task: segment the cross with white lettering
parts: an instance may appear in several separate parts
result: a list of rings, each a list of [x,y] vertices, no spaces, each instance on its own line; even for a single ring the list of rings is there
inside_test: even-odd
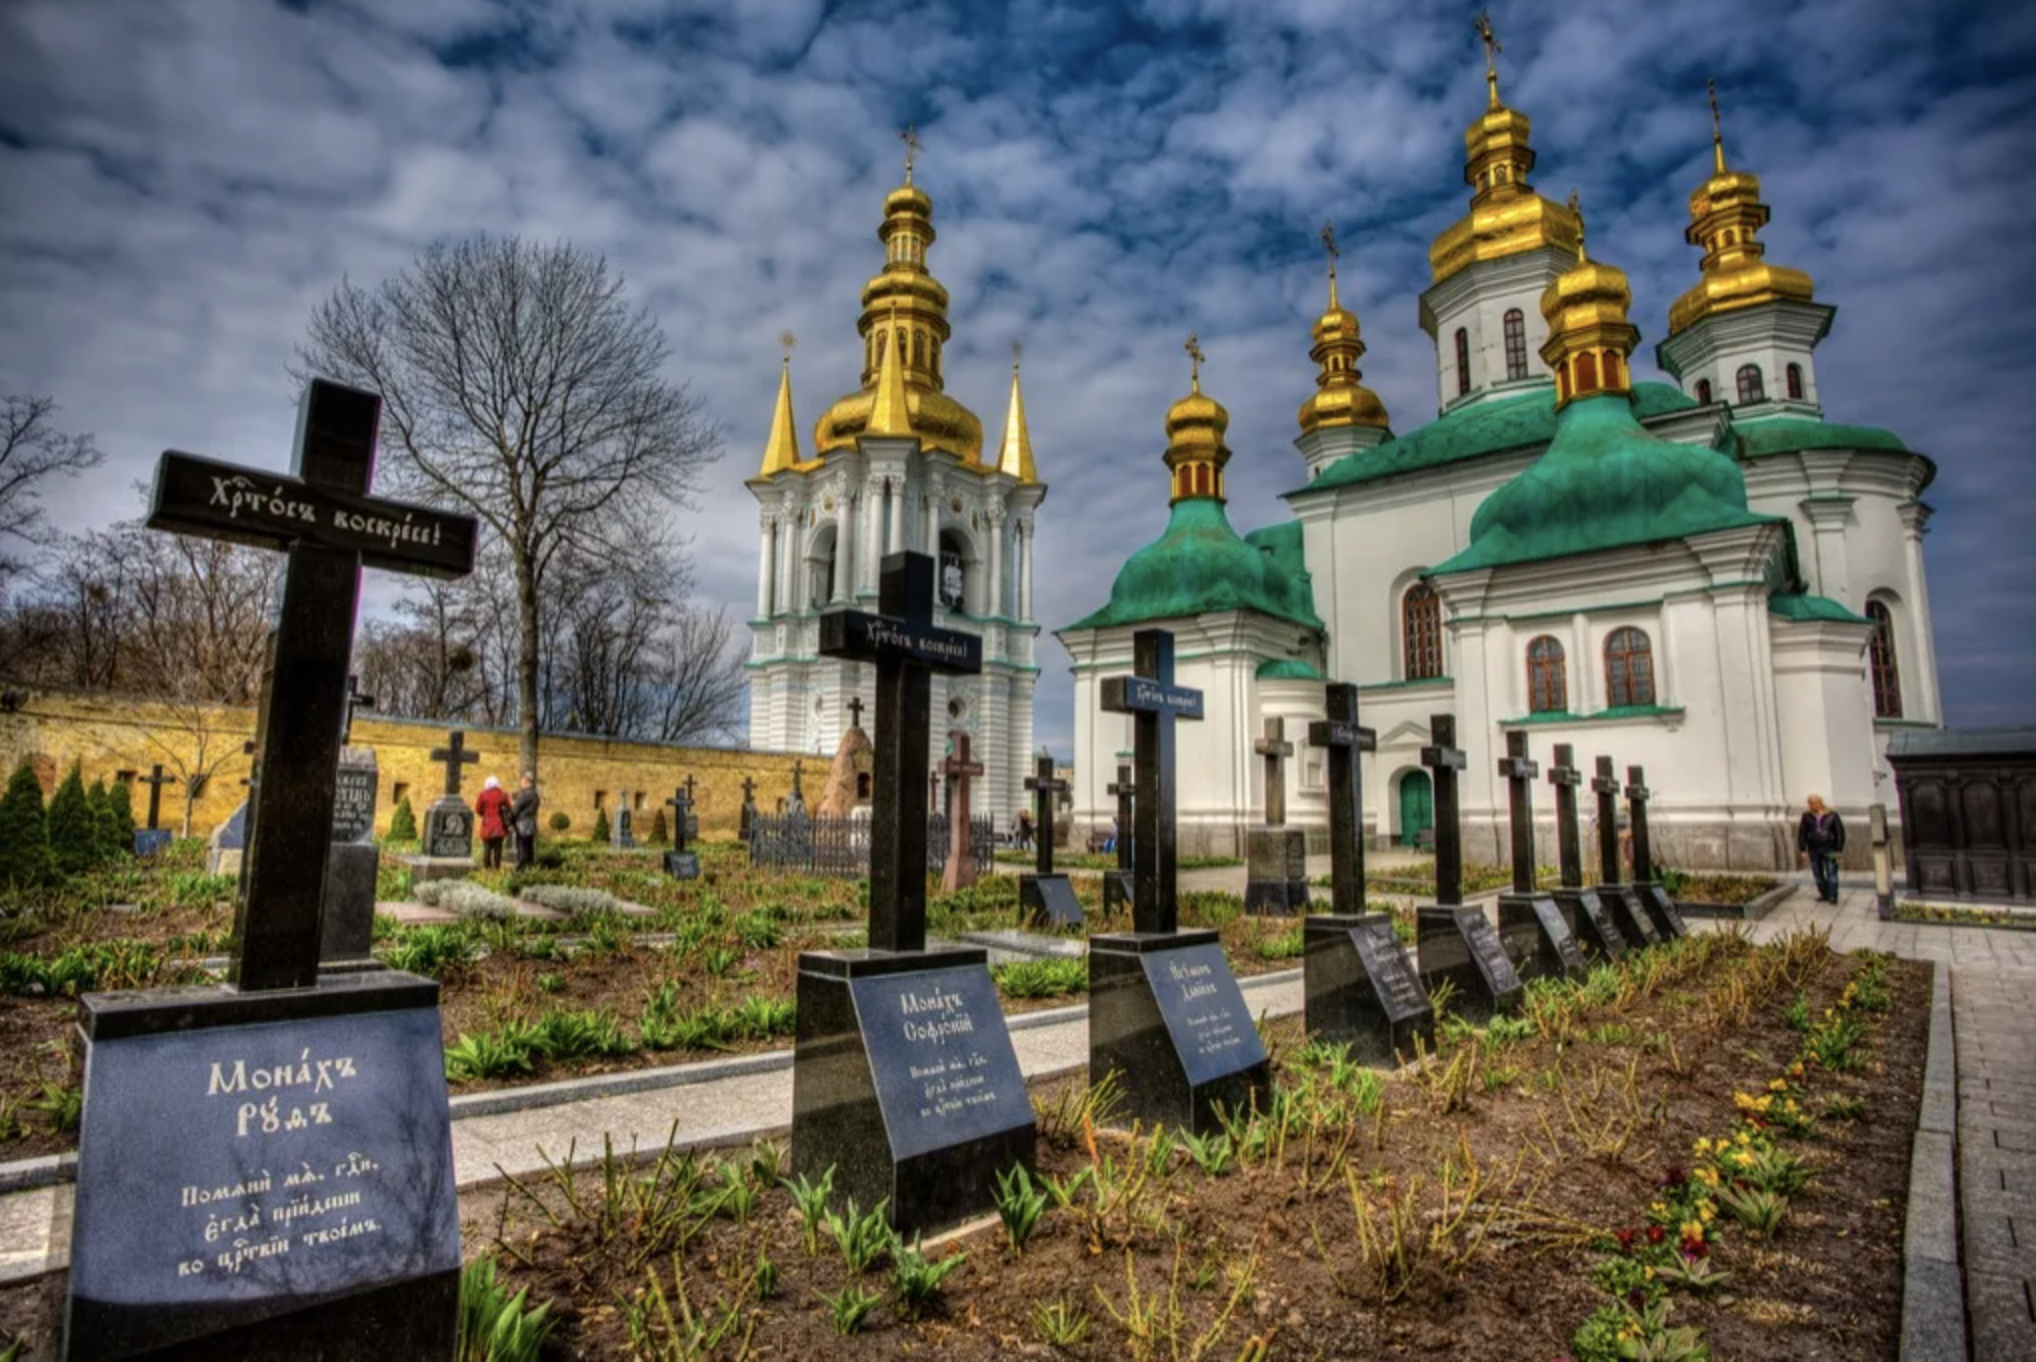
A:
[[[1513,889],[1515,893],[1532,894],[1535,888],[1535,854],[1532,805],[1533,782],[1539,774],[1539,765],[1528,754],[1528,735],[1519,729],[1507,732],[1507,755],[1498,762],[1498,773],[1508,781]]]
[[[381,399],[376,395],[313,378],[302,402],[291,476],[244,468],[170,450],[158,462],[146,525],[153,529],[243,543],[287,554],[281,596],[270,640],[271,679],[263,687],[257,724],[261,773],[250,799],[244,885],[237,907],[229,979],[244,991],[310,986],[317,983],[321,912],[349,663],[362,566],[454,578],[471,573],[478,528],[476,519],[369,496]]]
[[[1349,683],[1330,683],[1325,690],[1325,720],[1309,724],[1309,745],[1328,749],[1332,899],[1332,912],[1343,916],[1364,913],[1365,891],[1361,773],[1361,752],[1376,751],[1376,732],[1359,724],[1359,703],[1356,685]]]
[[[432,750],[429,754],[430,761],[445,764],[445,796],[454,797],[461,795],[462,766],[480,762],[479,752],[465,749],[463,731],[455,730],[450,733],[447,747]]]
[[[1432,771],[1434,803],[1437,904],[1446,907],[1461,907],[1461,833],[1459,820],[1458,773],[1466,767],[1466,753],[1455,746],[1454,717],[1451,713],[1431,715],[1430,727],[1432,743],[1420,749],[1420,763]]]
[[[1133,927],[1135,932],[1171,934],[1178,929],[1177,865],[1175,721],[1203,719],[1203,692],[1174,684],[1174,637],[1169,630],[1141,629],[1133,637],[1134,674],[1103,679],[1099,706],[1106,712],[1134,715],[1134,756],[1137,778]]]
[[[1119,870],[1131,870],[1133,866],[1133,849],[1135,842],[1133,831],[1135,784],[1132,779],[1132,769],[1129,764],[1120,762],[1117,766],[1117,780],[1106,787],[1108,793],[1116,797],[1116,851]]]
[[[1621,883],[1621,868],[1618,842],[1616,800],[1621,788],[1615,777],[1613,759],[1609,756],[1601,755],[1595,758],[1595,776],[1590,785],[1597,797],[1597,818],[1601,867],[1600,883],[1607,886],[1615,886]]]
[[[907,772],[927,769],[931,673],[972,674],[982,671],[981,638],[933,625],[935,562],[930,555],[907,552],[885,556],[881,569],[878,614],[840,610],[821,616],[819,655],[873,663],[877,674],[872,810],[870,947],[885,951],[919,951],[925,948],[926,820],[907,791]]]
[[[1648,806],[1651,794],[1644,781],[1644,767],[1630,764],[1627,768],[1627,785],[1624,792],[1629,802],[1633,843],[1633,879],[1636,884],[1649,884],[1654,879],[1651,855],[1651,842],[1648,820]]]
[[[1555,787],[1558,856],[1561,885],[1565,888],[1580,888],[1582,884],[1581,854],[1577,804],[1577,790],[1582,781],[1582,774],[1574,765],[1573,745],[1557,743],[1554,747],[1554,763],[1548,773],[1548,782]]]
[[[1034,792],[1035,837],[1037,841],[1036,858],[1036,874],[1043,876],[1053,874],[1054,812],[1054,796],[1068,788],[1068,782],[1056,778],[1053,758],[1048,754],[1041,754],[1036,761],[1036,774],[1025,779],[1024,787]]]
[[[1284,719],[1277,716],[1265,719],[1265,736],[1254,743],[1254,751],[1263,758],[1265,770],[1265,824],[1270,827],[1283,826],[1285,821],[1285,785],[1283,759],[1294,754],[1294,745],[1284,740]]]

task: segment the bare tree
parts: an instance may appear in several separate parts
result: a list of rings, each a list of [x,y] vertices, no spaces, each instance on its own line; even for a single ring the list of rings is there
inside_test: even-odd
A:
[[[727,612],[688,608],[681,610],[659,637],[651,687],[659,703],[651,736],[665,742],[689,743],[729,737],[737,725],[748,684],[742,668],[742,649],[736,645]]]
[[[664,380],[668,351],[663,332],[646,313],[627,309],[620,273],[564,243],[543,246],[479,237],[430,247],[408,271],[369,291],[346,281],[314,311],[299,357],[300,377],[319,372],[381,393],[384,403],[384,442],[399,489],[470,510],[507,548],[516,596],[516,681],[522,769],[536,770],[540,712],[541,603],[547,574],[561,554],[574,548],[598,558],[615,527],[690,504],[704,467],[718,454],[718,436],[687,389]]]
[[[36,545],[47,542],[49,530],[39,495],[53,476],[71,476],[99,465],[103,457],[90,434],[75,435],[57,431],[52,420],[59,407],[49,396],[10,395],[0,398],[0,552],[9,538]],[[0,555],[0,575],[19,566]]]

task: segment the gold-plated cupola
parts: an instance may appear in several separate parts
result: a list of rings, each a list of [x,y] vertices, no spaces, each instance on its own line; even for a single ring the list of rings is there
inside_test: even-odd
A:
[[[1171,489],[1170,504],[1200,497],[1225,502],[1224,468],[1232,454],[1224,442],[1229,416],[1225,408],[1202,392],[1199,383],[1199,365],[1206,360],[1196,334],[1191,332],[1184,346],[1191,359],[1191,392],[1170,407],[1165,421],[1169,444],[1164,459],[1170,473]]]
[[[1317,390],[1300,408],[1297,419],[1304,434],[1320,429],[1351,426],[1389,427],[1387,412],[1377,395],[1362,385],[1358,363],[1366,349],[1357,315],[1342,306],[1338,297],[1337,264],[1340,255],[1332,224],[1325,224],[1321,235],[1328,257],[1328,307],[1313,325],[1310,357],[1318,364]]]

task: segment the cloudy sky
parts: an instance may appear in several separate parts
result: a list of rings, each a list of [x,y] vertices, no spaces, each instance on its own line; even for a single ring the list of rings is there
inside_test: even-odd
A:
[[[921,128],[920,183],[936,200],[935,271],[953,293],[949,388],[995,428],[1004,410],[1010,343],[1025,342],[1028,414],[1049,498],[1041,514],[1036,607],[1050,627],[1099,605],[1117,562],[1165,524],[1162,413],[1185,388],[1184,333],[1201,332],[1208,389],[1231,408],[1233,521],[1243,530],[1273,520],[1301,474],[1293,412],[1311,389],[1307,328],[1323,297],[1318,225],[1334,218],[1344,245],[1343,296],[1364,321],[1367,376],[1404,432],[1434,417],[1433,350],[1415,320],[1429,240],[1463,211],[1462,129],[1483,104],[1483,64],[1468,5],[1362,0],[1148,0],[1148,4],[832,3],[786,0],[8,0],[0,4],[0,392],[46,392],[110,454],[91,484],[58,489],[51,510],[72,530],[135,513],[130,486],[168,445],[272,467],[287,461],[295,396],[284,369],[313,305],[345,275],[369,284],[402,269],[429,240],[481,231],[567,239],[610,258],[671,337],[674,378],[691,382],[723,429],[726,450],[690,529],[706,593],[746,617],[755,595],[755,511],[741,480],[756,468],[777,376],[779,332],[796,330],[795,390],[802,431],[855,378],[857,289],[881,261],[873,233],[882,196],[901,176],[900,126]],[[2036,122],[2036,6],[1877,0],[1726,0],[1646,6],[1624,0],[1498,0],[1504,93],[1533,119],[1542,191],[1583,195],[1594,252],[1630,271],[1645,379],[1670,300],[1696,276],[1697,252],[1682,241],[1686,196],[1707,170],[1706,75],[1719,80],[1732,159],[1764,177],[1770,259],[1808,270],[1839,316],[1818,360],[1829,417],[1889,426],[1939,462],[1928,556],[1946,701],[1953,723],[2036,722],[2036,534],[2024,387],[2036,365],[2036,261],[2027,157]],[[1063,755],[1072,726],[1064,653],[1048,643],[1038,732]]]

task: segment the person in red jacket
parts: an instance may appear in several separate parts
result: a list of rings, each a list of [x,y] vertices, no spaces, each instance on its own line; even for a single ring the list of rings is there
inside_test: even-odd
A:
[[[510,803],[497,778],[491,776],[486,779],[483,790],[476,800],[476,809],[479,819],[479,827],[484,846],[484,868],[497,868],[501,867],[503,845],[508,833],[506,813]]]

